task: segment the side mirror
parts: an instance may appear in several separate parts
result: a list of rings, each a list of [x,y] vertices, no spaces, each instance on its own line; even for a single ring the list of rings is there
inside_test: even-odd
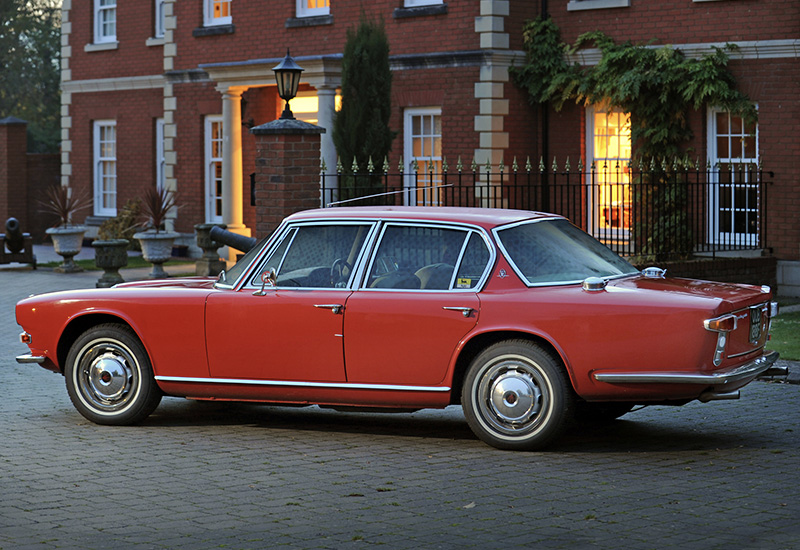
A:
[[[262,296],[266,294],[265,289],[268,285],[271,288],[275,288],[277,275],[274,267],[270,267],[267,271],[264,271],[261,275],[262,286],[261,289],[253,293],[254,296]]]

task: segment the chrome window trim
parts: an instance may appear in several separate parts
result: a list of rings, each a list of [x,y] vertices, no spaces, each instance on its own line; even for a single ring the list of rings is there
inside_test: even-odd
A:
[[[379,390],[437,392],[448,392],[452,389],[448,386],[418,386],[382,384],[319,382],[269,380],[214,378],[168,376],[155,376],[155,380],[163,382],[195,383],[234,385],[247,385],[279,387],[302,387],[336,389],[371,390]]]
[[[380,228],[375,237],[375,241],[372,245],[369,258],[364,263],[360,281],[356,287],[358,291],[379,292],[396,292],[407,293],[412,292],[435,293],[479,293],[488,281],[492,268],[495,264],[497,255],[495,247],[484,229],[480,226],[466,223],[439,221],[430,221],[415,219],[393,218],[380,220]],[[387,229],[392,226],[409,226],[458,230],[463,231],[467,234],[458,257],[450,283],[451,288],[445,289],[408,289],[372,288],[366,285],[368,276],[377,258],[378,249]],[[474,232],[482,239],[489,252],[489,259],[479,280],[475,287],[468,289],[460,289],[452,288],[456,275],[470,238]]]
[[[568,219],[561,216],[552,216],[540,218],[523,220],[509,224],[492,228],[492,233],[495,239],[497,246],[502,252],[504,257],[521,281],[529,288],[542,287],[565,286],[569,285],[582,284],[585,278],[573,280],[536,283],[529,282],[522,272],[512,259],[504,245],[498,233],[501,231],[514,228],[521,225],[537,223],[548,221],[565,220],[570,223]],[[637,275],[642,273],[638,271],[622,274],[606,276],[601,278],[606,281]]]

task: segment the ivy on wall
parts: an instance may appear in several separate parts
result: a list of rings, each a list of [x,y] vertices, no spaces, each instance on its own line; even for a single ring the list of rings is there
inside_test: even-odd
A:
[[[728,68],[729,57],[724,49],[718,48],[698,59],[687,58],[680,50],[669,46],[655,47],[634,44],[629,41],[619,44],[599,30],[581,34],[573,45],[562,43],[557,25],[552,20],[540,18],[525,24],[523,35],[526,57],[525,66],[511,69],[515,83],[526,90],[534,103],[550,103],[559,111],[567,101],[619,109],[631,115],[631,134],[636,159],[659,162],[689,157],[686,145],[693,135],[687,121],[690,111],[713,105],[753,122],[757,119],[756,109],[748,97],[737,89],[735,80]],[[568,56],[593,45],[601,51],[601,59],[597,65],[589,67],[569,63]],[[729,44],[726,49],[736,48]]]

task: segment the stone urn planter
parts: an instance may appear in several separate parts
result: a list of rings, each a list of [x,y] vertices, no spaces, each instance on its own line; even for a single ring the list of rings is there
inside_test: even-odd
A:
[[[95,240],[92,244],[95,250],[95,264],[104,271],[103,275],[99,278],[96,284],[96,288],[107,288],[125,281],[119,272],[120,268],[127,266],[128,262],[128,251],[129,241],[126,239],[112,239],[110,240]]]
[[[216,276],[226,268],[226,262],[221,260],[217,251],[221,245],[215,241],[210,236],[210,232],[213,227],[227,228],[226,224],[203,223],[194,225],[197,244],[204,252],[202,257],[197,260],[196,265],[196,275],[201,276]]]
[[[74,263],[73,257],[81,251],[84,235],[87,229],[84,225],[69,225],[67,226],[60,226],[47,229],[46,232],[51,238],[53,242],[55,252],[64,258],[63,263],[53,269],[60,273],[74,273],[84,271],[81,267]]]
[[[142,255],[145,260],[153,265],[153,269],[147,276],[152,279],[165,278],[169,276],[167,272],[163,269],[163,263],[167,261],[171,258],[173,245],[175,240],[180,234],[172,232],[148,230],[143,232],[136,233],[133,237],[139,241],[142,249]]]

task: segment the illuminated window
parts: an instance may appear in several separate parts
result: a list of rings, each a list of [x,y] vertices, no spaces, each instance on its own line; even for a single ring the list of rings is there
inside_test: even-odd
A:
[[[325,15],[330,15],[330,0],[297,0],[297,17],[307,17]]]
[[[711,203],[709,226],[711,236],[719,243],[731,243],[756,245],[759,231],[759,214],[761,202],[758,174],[759,149],[758,144],[758,125],[728,112],[711,109],[708,120],[709,134],[708,153],[713,172],[712,177],[718,183],[709,199]]]
[[[592,208],[591,217],[596,235],[607,236],[631,228],[631,209],[630,172],[629,164],[631,157],[630,115],[616,110],[606,110],[598,107],[587,109],[587,156],[593,164],[595,170],[587,175],[592,191]]]
[[[93,123],[93,150],[94,164],[93,185],[94,215],[101,216],[116,216],[117,212],[116,205],[117,192],[116,121],[112,120],[98,120]]]
[[[205,125],[205,153],[206,179],[205,183],[206,193],[206,223],[222,223],[222,173],[223,149],[222,116],[206,116]]]
[[[439,190],[435,188],[442,183],[442,130],[441,107],[406,109],[404,116],[404,157],[406,161],[405,168],[407,175],[405,202],[410,205],[439,205]],[[418,168],[416,174],[414,169],[415,161]]]
[[[231,4],[233,0],[204,0],[204,26],[226,25],[232,24]]]
[[[117,5],[116,0],[94,0],[94,43],[103,43],[116,42],[117,38],[116,27],[116,11]]]

